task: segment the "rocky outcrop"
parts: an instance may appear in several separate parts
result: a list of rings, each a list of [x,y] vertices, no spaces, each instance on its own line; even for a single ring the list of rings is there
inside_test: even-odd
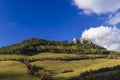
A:
[[[92,44],[92,41],[90,39],[86,38],[81,38],[80,41],[81,44],[88,43]]]
[[[74,38],[73,41],[75,44],[79,43],[79,40],[76,38]]]
[[[86,38],[81,38],[79,41],[76,37],[75,39],[74,37],[73,42],[76,44],[80,43],[83,44],[87,43],[92,44],[92,41],[90,39]]]

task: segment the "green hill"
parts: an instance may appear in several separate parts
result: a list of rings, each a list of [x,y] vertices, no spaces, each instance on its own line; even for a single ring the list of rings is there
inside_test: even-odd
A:
[[[113,67],[119,65],[120,65],[120,59],[119,55],[113,54],[116,53],[117,52],[113,52],[114,53],[112,54],[108,54],[112,52],[113,51],[109,51],[104,48],[94,44],[91,42],[84,41],[84,39],[82,43],[76,39],[77,43],[73,42],[65,41],[60,41],[48,40],[36,38],[31,38],[18,43],[8,46],[0,48],[0,64],[1,68],[0,73],[0,80],[34,80],[38,79],[41,75],[44,76],[49,76],[53,78],[54,79],[46,79],[48,80],[66,80],[70,78],[70,80],[75,80],[71,77],[79,78],[80,74],[84,72],[92,69],[93,70],[99,70],[100,68],[109,67]],[[43,75],[41,74],[43,73],[46,75]],[[49,75],[47,73],[48,71]],[[106,73],[105,71],[104,75]],[[101,72],[100,75],[102,75]],[[44,80],[46,80],[45,79],[41,79]],[[94,74],[97,75],[99,74]],[[42,67],[42,71],[41,69]]]
[[[64,41],[60,41],[48,40],[36,38],[31,38],[26,40],[25,40],[19,43],[18,43],[8,46],[0,48],[0,54],[21,54],[28,55],[32,55],[42,52],[46,52],[61,53],[79,53],[79,54],[83,53],[88,54],[99,53],[106,54],[110,52],[108,51],[104,48],[94,44],[90,43],[80,44],[82,43],[75,44],[74,42]]]

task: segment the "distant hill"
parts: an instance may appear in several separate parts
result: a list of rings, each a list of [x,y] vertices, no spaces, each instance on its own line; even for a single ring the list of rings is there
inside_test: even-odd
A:
[[[103,54],[107,54],[110,52],[108,51],[104,48],[99,46],[92,43],[79,43],[75,44],[74,42],[64,41],[60,41],[48,40],[36,38],[31,38],[26,40],[25,40],[19,43],[18,43],[8,46],[0,48],[0,54],[21,54],[28,55],[32,55],[42,52],[46,52],[61,53],[76,53],[83,54],[81,53],[87,54],[91,54],[95,53],[98,54],[96,53],[101,54],[99,53]]]

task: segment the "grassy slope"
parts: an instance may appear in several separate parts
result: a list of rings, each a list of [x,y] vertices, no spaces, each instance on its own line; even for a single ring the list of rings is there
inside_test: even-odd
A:
[[[61,53],[42,53],[35,55],[31,56],[19,55],[14,54],[10,54],[2,55],[4,54],[0,55],[0,60],[17,60],[24,59],[35,60],[39,59],[37,60],[44,60],[48,59],[46,60],[50,59],[54,59],[52,60],[57,59],[61,59],[72,58],[76,58],[82,56],[82,55],[71,54],[63,53],[65,54]],[[96,55],[96,57],[101,57],[101,58],[105,56],[100,55]],[[84,55],[90,57],[91,56],[92,58],[93,55]]]
[[[37,80],[33,77],[28,75],[27,76],[26,69],[25,65],[19,62],[15,61],[0,61],[0,80]]]
[[[74,54],[60,53],[41,53],[36,55],[30,56],[21,55],[13,54],[7,54],[3,55],[5,54],[0,55],[0,59],[2,60],[7,59],[19,59],[24,58],[33,59],[37,59],[50,58],[56,58],[63,57],[61,58],[66,57],[76,57],[78,55]]]
[[[23,59],[24,57],[24,59],[28,57],[24,55],[22,55],[10,54],[2,55],[4,54],[0,55],[0,60],[11,60],[18,59],[16,60]]]
[[[27,59],[38,59],[42,60],[51,59],[62,59],[71,58],[75,58],[79,55],[73,54],[67,54],[63,53],[65,54],[59,53],[40,53],[42,54],[33,55],[35,56],[31,56]]]
[[[31,63],[32,65],[36,65],[42,67],[43,67],[47,70],[54,70],[56,72],[55,77],[69,77],[78,75],[82,72],[86,71],[87,70],[94,69],[92,70],[104,67],[111,67],[119,64],[120,66],[120,59],[97,59],[95,60],[82,60],[66,61],[54,60],[50,60],[36,61]],[[31,80],[29,79],[35,80],[31,78],[32,77],[26,74],[26,67],[22,63],[15,61],[0,61],[0,80],[16,80],[17,77],[17,80]],[[40,53],[42,54],[38,54],[33,56],[15,55],[0,55],[0,59],[4,60],[7,59],[19,59],[23,58],[32,59],[39,59],[44,58],[44,59],[49,57],[50,58],[55,58],[62,57],[60,58],[69,57],[75,57],[78,55],[72,54],[63,54],[47,53]],[[65,70],[74,70],[74,72],[64,73],[60,73],[63,72]]]
[[[45,69],[49,70],[53,70],[57,72],[57,73],[55,77],[69,77],[78,75],[82,72],[86,71],[87,70],[93,69],[93,70],[105,67],[112,67],[119,64],[120,66],[120,59],[113,59],[115,60],[111,59],[98,59],[94,60],[85,60],[71,61],[60,61],[58,60],[54,61],[56,60],[52,61],[48,60],[50,61],[46,60],[48,61],[40,61],[32,62],[31,64],[44,67]],[[74,72],[64,73],[60,73],[65,70],[71,70],[69,69],[74,70]]]

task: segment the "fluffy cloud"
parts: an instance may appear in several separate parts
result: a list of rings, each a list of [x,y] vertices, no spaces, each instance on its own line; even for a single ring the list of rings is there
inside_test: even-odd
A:
[[[82,13],[84,13],[88,15],[93,14],[93,13],[99,15],[106,14],[107,18],[107,21],[104,21],[108,23],[107,24],[114,26],[120,23],[120,0],[73,0],[73,2],[81,11],[82,9]],[[87,30],[85,30],[82,34],[82,38],[88,38],[92,40],[93,42],[94,43],[98,45],[102,46],[108,49],[109,50],[120,51],[120,29],[116,27],[102,26],[100,26],[95,28],[91,28]]]
[[[87,30],[83,31],[82,36],[82,38],[87,38],[92,40],[92,42],[96,44],[104,47],[108,49],[109,50],[120,51],[120,29],[116,27],[101,26],[95,28],[91,28]]]
[[[93,14],[94,13],[98,15],[103,14],[108,14],[108,13],[110,14],[107,16],[110,16],[111,15],[113,16],[109,17],[111,18],[108,17],[108,19],[107,23],[111,25],[118,25],[116,24],[120,23],[120,10],[119,12],[120,8],[120,0],[73,0],[73,3],[81,10],[83,11],[80,13],[85,13],[87,15]],[[113,14],[115,15],[113,15],[112,14]]]
[[[120,10],[120,0],[73,0],[74,3],[78,8],[83,10],[83,12],[87,13],[85,12],[89,13],[87,12],[92,13],[101,14],[113,12],[118,10],[119,8]]]

